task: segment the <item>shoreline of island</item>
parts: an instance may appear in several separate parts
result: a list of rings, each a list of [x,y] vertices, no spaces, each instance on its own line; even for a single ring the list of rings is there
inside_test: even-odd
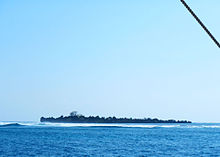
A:
[[[175,120],[171,119],[167,120],[163,120],[155,118],[142,118],[144,119],[138,118],[117,118],[113,116],[114,117],[108,117],[90,116],[86,117],[86,116],[79,114],[78,115],[76,111],[72,112],[71,112],[69,116],[61,116],[57,118],[51,117],[47,117],[49,118],[42,117],[40,118],[40,122],[58,123],[192,123],[191,121],[183,120]]]

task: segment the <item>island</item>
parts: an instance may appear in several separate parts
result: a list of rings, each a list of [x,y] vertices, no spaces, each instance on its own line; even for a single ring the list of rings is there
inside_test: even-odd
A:
[[[40,122],[58,123],[192,123],[191,121],[183,120],[175,120],[171,119],[169,120],[161,120],[156,118],[150,119],[152,118],[145,118],[141,119],[135,118],[125,118],[107,117],[91,116],[87,117],[83,115],[79,114],[78,115],[76,111],[72,111],[69,116],[61,116],[57,118],[52,117],[46,118],[42,117],[40,118]]]

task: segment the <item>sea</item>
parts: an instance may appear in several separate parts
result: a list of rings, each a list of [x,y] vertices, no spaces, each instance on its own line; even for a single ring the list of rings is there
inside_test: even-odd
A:
[[[69,157],[114,157],[146,157],[150,156],[161,157],[167,156],[170,157],[183,157],[190,156],[201,157],[210,156],[215,157],[220,156],[220,124],[204,123],[180,124],[99,124],[61,123],[21,122],[0,122],[0,157],[16,157],[14,156],[22,157],[34,156],[45,157],[60,157],[64,156]]]

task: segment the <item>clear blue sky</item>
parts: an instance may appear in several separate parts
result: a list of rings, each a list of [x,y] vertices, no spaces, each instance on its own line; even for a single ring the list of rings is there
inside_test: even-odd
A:
[[[0,7],[0,120],[4,121],[11,120],[38,120],[42,116],[54,116],[67,115],[71,111],[76,110],[85,115],[115,116],[122,117],[155,117],[163,119],[185,119],[200,122],[220,122],[220,50],[209,38],[183,6],[179,0],[140,0],[136,1],[126,0],[74,0],[46,0],[25,1],[7,0],[0,0]],[[187,0],[188,3],[216,37],[220,41],[220,21],[218,15],[220,15],[220,0],[209,1],[205,0]]]

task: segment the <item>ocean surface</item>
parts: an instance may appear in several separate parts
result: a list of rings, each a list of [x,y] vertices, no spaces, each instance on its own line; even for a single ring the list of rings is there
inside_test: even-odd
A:
[[[196,156],[194,157],[203,156],[220,156],[220,124],[201,123],[189,124],[62,124],[43,123],[33,122],[0,122],[0,156],[17,156],[21,157],[30,156],[74,156],[78,157],[89,156],[105,156],[109,157],[114,156],[120,156],[124,157],[135,156],[153,156],[158,157],[169,156]]]

